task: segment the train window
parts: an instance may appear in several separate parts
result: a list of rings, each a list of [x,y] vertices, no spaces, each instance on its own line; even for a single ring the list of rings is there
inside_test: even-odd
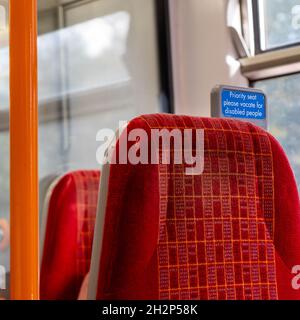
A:
[[[281,143],[285,151],[294,170],[299,190],[300,184],[300,153],[297,142],[300,138],[299,121],[297,115],[299,111],[299,85],[300,75],[298,50],[300,43],[300,2],[297,0],[259,0],[247,1],[241,0],[243,33],[251,50],[252,56],[249,58],[241,59],[241,69],[244,75],[250,80],[250,84],[256,88],[261,89],[265,92],[268,98],[268,118],[269,128],[271,132]]]
[[[265,92],[268,98],[268,104],[271,108],[269,114],[269,121],[270,131],[281,143],[289,159],[295,173],[299,190],[300,190],[300,152],[299,148],[300,126],[299,110],[300,106],[299,104],[300,98],[300,89],[299,85],[300,81],[300,74],[296,74],[294,75],[289,75],[266,80],[254,82],[254,87],[261,89]]]
[[[159,111],[159,96],[160,90],[156,30],[155,1],[142,0],[102,0],[84,1],[78,0],[62,5],[57,8],[44,8],[41,1],[39,20],[39,79],[40,135],[40,178],[46,177],[54,172],[58,173],[80,168],[94,168],[98,165],[95,158],[96,138],[97,131],[102,128],[117,129],[119,120],[127,120],[139,114]]]
[[[53,178],[70,170],[83,169],[97,169],[99,165],[96,160],[96,151],[97,147],[96,136],[98,131],[103,128],[117,129],[119,120],[128,120],[142,113],[154,113],[160,111],[162,86],[160,65],[161,67],[157,21],[157,2],[153,0],[68,0],[60,1],[38,0],[38,41],[39,131],[39,154],[40,200],[42,208],[44,186]],[[0,202],[0,245],[7,237],[7,226],[9,222],[9,62],[8,33],[7,22],[0,7],[0,142],[1,156],[0,179],[1,183]],[[0,247],[0,266],[9,271],[9,249]],[[4,294],[7,298],[7,290],[3,294],[0,287],[0,299]],[[0,0],[0,5],[9,2]]]
[[[256,49],[257,52],[264,51],[281,47],[292,45],[300,42],[300,4],[298,0],[255,0],[253,3],[254,24],[257,48]]]

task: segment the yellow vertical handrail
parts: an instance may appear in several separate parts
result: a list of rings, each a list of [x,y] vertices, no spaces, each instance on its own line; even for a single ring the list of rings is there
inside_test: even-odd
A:
[[[10,202],[11,240],[11,283],[10,287],[11,293],[11,299],[22,300],[30,300],[39,298],[38,282],[39,276],[38,251],[38,117],[37,92],[37,0],[10,0],[10,119]]]

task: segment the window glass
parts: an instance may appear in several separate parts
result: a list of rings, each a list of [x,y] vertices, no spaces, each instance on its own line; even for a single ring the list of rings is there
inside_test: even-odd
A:
[[[260,19],[260,25],[261,47],[262,50],[269,49],[282,46],[291,44],[300,41],[300,0],[258,0],[259,5]]]
[[[51,11],[40,8],[39,30],[43,30],[39,37],[39,87],[40,123],[40,179],[46,179],[50,175],[57,174],[76,169],[91,169],[99,167],[96,161],[96,133],[103,128],[117,129],[119,120],[127,120],[141,113],[159,112],[159,77],[154,0],[95,0],[93,1],[76,1],[63,6],[58,10]]]
[[[300,191],[300,149],[299,145],[300,135],[300,119],[299,115],[300,109],[300,74],[295,74],[256,82],[254,85],[256,88],[261,89],[266,93],[268,99],[269,113],[269,127],[271,132],[279,141],[282,145],[289,159],[297,179],[298,189]]]

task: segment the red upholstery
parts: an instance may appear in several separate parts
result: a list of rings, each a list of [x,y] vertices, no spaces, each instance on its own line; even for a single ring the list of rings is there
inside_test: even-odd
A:
[[[40,291],[41,299],[73,300],[77,299],[84,278],[88,272],[90,267],[91,251],[94,229],[99,185],[99,171],[79,171],[67,174],[61,178],[54,188],[50,198],[46,231],[41,269],[40,282]]]
[[[205,132],[205,165],[203,174],[194,176],[185,174],[185,165],[131,165],[111,164],[102,251],[96,299],[300,299],[300,292],[291,287],[292,267],[300,263],[300,215],[299,196],[292,171],[283,150],[272,136],[250,123],[224,119],[212,119],[160,114],[140,116],[129,123],[128,132],[136,128],[143,128],[149,133],[152,128],[180,128],[203,128]],[[117,150],[126,138],[123,133],[118,143]]]

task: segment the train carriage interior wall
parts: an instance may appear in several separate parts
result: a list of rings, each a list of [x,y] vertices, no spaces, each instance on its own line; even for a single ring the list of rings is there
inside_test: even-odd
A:
[[[300,0],[0,0],[0,300],[7,300],[179,300],[273,300],[300,299],[300,34]],[[23,19],[17,19],[23,9]]]

